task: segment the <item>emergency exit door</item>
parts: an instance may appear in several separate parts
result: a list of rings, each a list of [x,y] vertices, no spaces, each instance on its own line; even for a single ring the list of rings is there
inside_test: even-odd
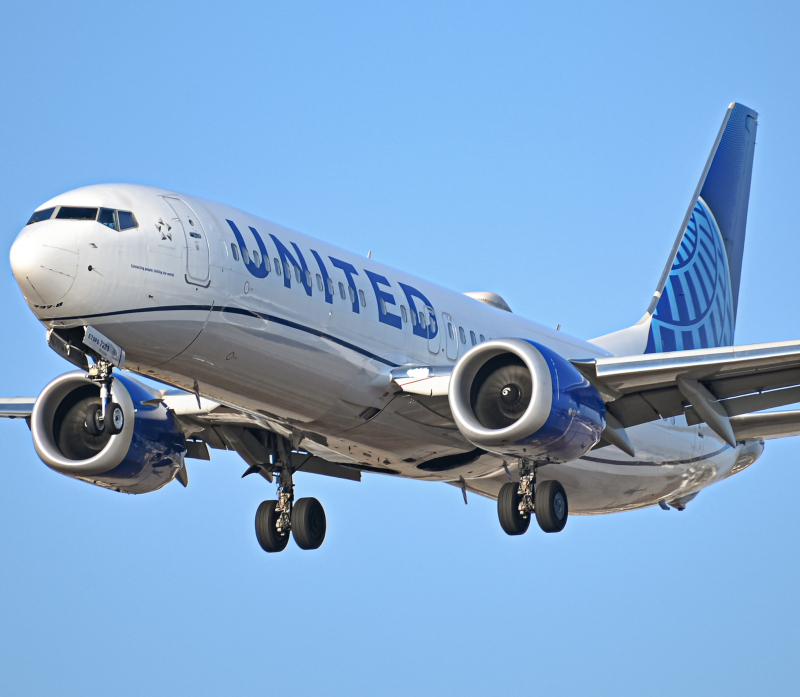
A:
[[[456,360],[458,357],[459,348],[457,330],[456,324],[451,315],[443,312],[442,315],[445,337],[446,353],[448,360]]]
[[[210,283],[210,269],[209,246],[207,236],[200,219],[188,205],[180,199],[172,197],[163,197],[175,213],[174,223],[176,227],[183,229],[187,250],[185,279],[188,283],[207,287]]]

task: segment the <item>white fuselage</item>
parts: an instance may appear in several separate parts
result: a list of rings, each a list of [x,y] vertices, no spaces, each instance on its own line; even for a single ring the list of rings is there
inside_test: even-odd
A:
[[[492,494],[504,480],[503,459],[490,453],[459,467],[424,467],[432,459],[473,450],[433,399],[424,406],[409,395],[398,395],[390,386],[390,368],[406,364],[451,365],[482,338],[517,337],[536,341],[571,359],[609,355],[603,349],[465,296],[227,206],[162,189],[129,185],[100,185],[70,191],[41,206],[94,206],[133,211],[139,227],[119,232],[94,221],[51,220],[26,226],[12,249],[12,267],[31,309],[48,328],[92,325],[126,350],[126,368],[248,413],[332,459],[363,464],[367,469],[419,479],[453,481],[462,477],[478,491]],[[541,477],[558,479],[567,489],[572,514],[611,512],[685,498],[755,461],[763,446],[760,442],[729,447],[704,425],[689,427],[681,416],[627,429],[637,454],[632,458],[612,446],[593,450],[577,461],[543,468]],[[411,311],[436,318],[433,330],[422,330]],[[242,257],[231,221],[247,247],[249,269]],[[269,266],[260,258],[266,249]]]

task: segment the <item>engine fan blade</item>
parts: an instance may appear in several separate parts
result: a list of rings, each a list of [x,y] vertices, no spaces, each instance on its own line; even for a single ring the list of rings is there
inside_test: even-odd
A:
[[[471,392],[471,405],[476,418],[485,428],[498,429],[510,426],[523,416],[530,402],[532,395],[532,378],[528,368],[521,359],[512,354],[504,354],[493,358],[481,367],[474,379]]]

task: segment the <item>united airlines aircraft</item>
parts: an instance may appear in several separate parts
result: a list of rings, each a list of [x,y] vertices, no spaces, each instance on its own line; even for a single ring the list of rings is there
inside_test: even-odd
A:
[[[761,455],[766,440],[800,434],[800,411],[764,411],[800,402],[800,341],[734,346],[734,338],[757,122],[756,112],[734,102],[727,111],[665,267],[642,319],[635,325],[587,342],[520,317],[494,292],[459,293],[225,205],[169,190],[133,185],[96,185],[69,191],[39,206],[15,241],[9,255],[13,274],[33,314],[45,326],[48,345],[77,368],[50,381],[37,397],[0,399],[0,415],[27,420],[37,455],[53,471],[117,492],[142,495],[176,481],[187,487],[191,458],[208,460],[213,449],[233,450],[243,458],[244,475],[257,474],[277,486],[276,498],[262,502],[255,514],[256,539],[267,553],[284,550],[291,536],[302,549],[318,549],[326,535],[326,514],[319,501],[296,492],[293,475],[299,471],[357,481],[366,472],[449,484],[497,500],[499,523],[508,535],[525,534],[533,517],[544,532],[561,532],[569,516],[618,512],[650,506],[682,510],[704,488],[749,467]]]

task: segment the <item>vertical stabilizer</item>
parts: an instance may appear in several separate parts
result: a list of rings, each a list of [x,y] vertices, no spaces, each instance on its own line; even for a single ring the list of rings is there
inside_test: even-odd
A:
[[[757,123],[757,113],[739,103],[732,103],[728,109],[647,312],[637,325],[592,341],[618,355],[683,350],[733,345]]]

